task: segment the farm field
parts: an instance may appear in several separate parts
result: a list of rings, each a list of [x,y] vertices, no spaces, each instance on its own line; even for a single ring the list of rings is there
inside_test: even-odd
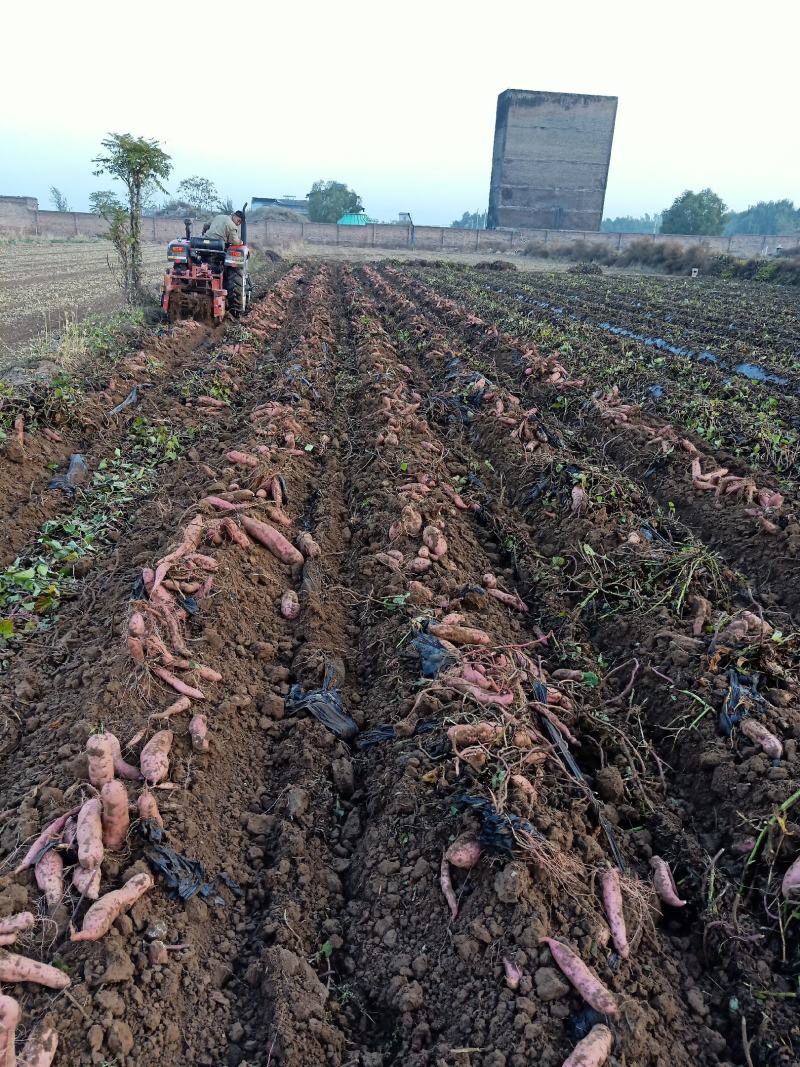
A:
[[[101,315],[120,310],[125,306],[124,297],[108,264],[108,257],[114,253],[107,241],[55,241],[29,239],[22,241],[3,241],[0,245],[0,367],[9,364],[24,343],[42,333],[58,333],[67,321],[80,321],[88,315]],[[146,281],[155,291],[161,281],[165,266],[165,249],[161,245],[144,244],[143,253]]]
[[[615,1066],[790,1065],[799,1061],[800,728],[797,309],[781,290],[701,282],[481,269],[451,262],[306,262],[265,267],[260,298],[247,318],[216,331],[192,323],[156,330],[70,386],[5,388],[0,399],[0,508],[8,535],[0,550],[0,919],[27,910],[35,919],[11,950],[54,967],[47,987],[26,982],[0,949],[0,979],[22,1007],[21,1034],[42,1023],[58,1031],[60,1064],[135,1067],[163,1063],[257,1067],[519,1067],[609,1063]],[[77,840],[67,819],[54,831],[47,862],[13,873],[47,825],[82,805]],[[124,914],[86,908],[98,892],[129,888]],[[589,1032],[611,1058],[568,1059]],[[736,369],[746,362],[762,369],[763,381]]]

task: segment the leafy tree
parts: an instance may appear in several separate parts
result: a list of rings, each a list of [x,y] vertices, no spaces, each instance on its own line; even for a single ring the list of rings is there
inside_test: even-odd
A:
[[[471,229],[482,229],[486,228],[487,212],[482,212],[476,211],[471,213],[465,211],[460,219],[454,220],[450,225],[451,228]]]
[[[776,201],[760,201],[748,207],[745,211],[731,213],[724,231],[726,235],[746,234],[767,235],[793,234],[800,230],[800,209],[795,208],[793,201],[786,199]]]
[[[69,212],[70,209],[68,201],[65,195],[56,187],[53,185],[50,189],[50,199],[56,211],[63,212]]]
[[[180,182],[176,191],[176,199],[184,201],[195,208],[197,212],[209,212],[214,209],[219,199],[219,195],[213,183],[208,179],[198,175],[194,175]]]
[[[94,175],[108,174],[123,183],[127,189],[128,206],[126,216],[125,239],[128,253],[120,257],[123,274],[123,284],[129,303],[141,302],[144,298],[142,278],[141,225],[143,198],[156,189],[165,192],[163,184],[173,168],[170,158],[161,148],[158,141],[125,134],[112,133],[101,143],[106,153],[92,160],[98,167]]]
[[[309,219],[313,222],[325,222],[334,223],[345,214],[363,212],[361,198],[345,184],[340,182],[319,180],[314,183],[308,196],[309,206]]]
[[[630,216],[623,216],[604,219],[601,224],[601,232],[643,233],[658,233],[661,226],[663,217],[661,213],[657,213],[651,216],[648,212],[638,217]]]
[[[113,211],[119,209],[124,210],[123,206],[114,191],[110,190],[95,191],[89,195],[90,210],[94,213],[107,218]]]
[[[689,190],[684,191],[663,214],[660,232],[666,234],[709,235],[720,235],[727,220],[726,206],[720,197],[708,187],[697,193]]]

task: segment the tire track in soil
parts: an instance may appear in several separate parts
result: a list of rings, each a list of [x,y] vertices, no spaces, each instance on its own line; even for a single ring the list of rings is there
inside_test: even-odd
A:
[[[478,350],[500,379],[527,402],[535,404],[563,432],[569,432],[571,446],[588,458],[599,454],[630,478],[640,482],[663,507],[671,509],[711,547],[759,581],[758,600],[774,607],[782,605],[797,616],[800,612],[800,505],[793,491],[779,513],[770,508],[763,514],[772,524],[767,533],[757,517],[746,515],[747,502],[725,499],[724,505],[714,492],[692,490],[691,457],[680,445],[674,431],[663,452],[655,440],[667,425],[661,419],[634,410],[617,421],[613,419],[615,408],[592,397],[589,390],[560,388],[526,375],[521,352],[531,346],[502,334],[487,334],[486,325],[471,325],[465,309],[448,311],[438,307],[434,290],[393,269],[386,274],[422,304],[437,323],[441,333],[460,353]],[[751,467],[724,449],[710,449],[702,439],[687,433],[685,438],[697,449],[706,469],[725,467],[733,474],[753,481],[760,487],[775,488],[775,473]],[[564,415],[556,406],[565,404]]]
[[[126,739],[152,713],[157,694],[133,674],[123,647],[132,578],[142,566],[164,552],[164,530],[174,530],[185,521],[185,511],[204,493],[198,462],[218,462],[225,450],[242,439],[241,414],[231,411],[198,443],[195,463],[178,463],[166,473],[161,493],[146,504],[110,559],[103,560],[88,580],[77,602],[64,610],[51,634],[37,637],[22,651],[0,689],[21,724],[16,748],[3,758],[4,810],[0,843],[5,853],[36,832],[49,813],[60,809],[66,787],[86,776],[83,748],[87,735],[100,722]],[[218,1062],[203,1050],[223,1032],[207,1025],[212,1016],[222,1017],[230,1002],[222,989],[229,977],[235,955],[229,927],[244,924],[246,906],[225,893],[229,907],[212,917],[205,902],[194,897],[184,909],[157,893],[145,898],[103,941],[84,950],[58,944],[59,955],[85,980],[72,986],[71,1001],[26,990],[19,997],[27,1024],[52,1008],[69,1063],[97,1065],[116,1053],[128,1065],[153,1063],[169,1051],[183,1062]],[[220,744],[214,748],[213,775],[206,773],[182,735],[174,751],[173,776],[184,788],[161,805],[175,846],[204,862],[211,873],[226,868],[235,878],[245,842],[237,813],[248,805],[232,801],[257,795],[262,786],[258,757],[256,699],[263,691],[251,673],[265,616],[272,622],[273,604],[266,604],[252,565],[235,550],[225,556],[220,569],[221,589],[190,636],[190,646],[204,645],[228,675],[222,697],[214,700]],[[192,942],[187,955],[173,966],[149,968],[142,933],[151,919],[163,921],[175,940]],[[5,875],[0,883],[0,905],[4,912],[19,910],[38,898],[29,873],[17,878]],[[269,396],[273,357],[266,355],[244,374],[244,397]],[[106,856],[103,869],[105,883],[142,866],[128,854]],[[294,297],[278,347],[290,348],[303,322],[302,307]],[[173,1009],[166,1025],[160,1006],[165,999]],[[225,642],[236,631],[249,646]],[[43,939],[46,958],[52,957],[52,938]]]
[[[651,848],[679,859],[679,869],[691,882],[707,882],[710,856],[723,843],[728,851],[714,874],[726,880],[727,905],[700,915],[709,926],[742,933],[734,906],[732,926],[728,917],[732,893],[741,876],[742,863],[731,852],[731,846],[747,827],[738,812],[745,797],[753,825],[762,825],[756,811],[768,817],[773,805],[792,795],[797,783],[796,739],[800,734],[796,712],[771,707],[772,725],[786,740],[786,761],[770,772],[763,757],[751,747],[734,753],[719,742],[714,722],[706,719],[695,737],[686,730],[680,745],[673,748],[661,728],[675,718],[680,706],[672,703],[679,690],[693,688],[717,704],[726,689],[722,672],[728,651],[723,649],[715,664],[703,655],[706,643],[682,637],[680,620],[657,619],[612,620],[605,622],[587,619],[589,630],[565,635],[564,613],[542,579],[541,565],[569,545],[592,539],[592,524],[564,515],[538,516],[536,507],[523,507],[524,521],[494,516],[501,533],[535,549],[517,560],[519,578],[529,597],[555,610],[543,617],[543,628],[553,624],[562,641],[568,636],[593,642],[614,664],[630,653],[659,665],[674,681],[666,686],[657,676],[639,676],[636,688],[637,702],[643,699],[644,722],[617,720],[616,728],[644,725],[647,739],[665,759],[670,791],[663,808],[644,821],[648,828],[635,843],[645,860]],[[734,988],[758,1026],[759,1005],[749,996],[766,960],[780,983],[782,951],[775,942],[774,921],[770,943],[759,954],[741,946],[724,955],[723,964],[707,991],[720,1005],[713,1017],[718,1034],[729,1029],[724,997],[719,998],[717,981],[726,989]],[[470,434],[479,455],[492,457],[514,500],[522,501],[536,477],[521,454],[508,453],[507,435],[482,426]],[[678,941],[689,935],[687,942],[701,959],[706,952],[719,953],[717,933],[702,932],[671,923],[668,935]],[[398,312],[388,292],[378,282],[378,292],[395,315],[391,326],[403,336],[425,337],[419,317]],[[436,373],[440,387],[444,380],[443,358],[429,358],[442,350],[441,337],[432,325],[433,352],[425,356],[427,371]],[[623,767],[631,761],[630,745],[614,753],[614,737],[606,737],[607,758]],[[744,921],[743,930],[761,928],[760,901],[749,897],[752,912]],[[625,803],[615,803],[617,820],[642,822]],[[416,346],[411,342],[404,355],[412,362]],[[793,668],[797,655],[791,653],[783,662]],[[428,344],[418,342],[420,358],[428,352]]]

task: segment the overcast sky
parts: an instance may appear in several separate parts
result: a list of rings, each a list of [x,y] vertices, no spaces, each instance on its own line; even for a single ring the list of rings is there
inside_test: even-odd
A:
[[[659,211],[685,189],[710,186],[738,211],[757,199],[800,198],[797,59],[800,4],[787,0],[748,6],[714,0],[615,2],[509,0],[469,6],[461,0],[422,0],[230,4],[142,0],[132,3],[45,0],[34,5],[10,3],[4,12],[3,106],[0,110],[0,194],[33,195],[47,208],[51,184],[60,187],[74,209],[87,209],[87,194],[110,183],[92,176],[91,160],[108,130],[158,138],[175,163],[170,190],[185,176],[202,173],[236,201],[258,196],[304,195],[316,178],[344,180],[361,194],[368,214],[387,221],[409,210],[417,223],[446,224],[466,210],[485,209],[488,199],[496,97],[508,88],[618,95],[619,103],[605,210],[607,216]]]

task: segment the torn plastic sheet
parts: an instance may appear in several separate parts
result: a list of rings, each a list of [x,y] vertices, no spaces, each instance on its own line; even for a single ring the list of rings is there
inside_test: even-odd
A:
[[[206,875],[202,862],[187,858],[165,844],[152,844],[144,850],[145,858],[150,866],[163,880],[170,896],[185,901],[196,895],[206,898],[215,897],[215,890],[213,884],[205,880]],[[216,895],[214,903],[225,903],[222,899]]]
[[[59,489],[70,495],[74,495],[76,488],[82,484],[88,476],[88,466],[85,457],[81,454],[76,453],[71,456],[67,471],[52,478],[48,485],[48,489]]]
[[[439,639],[426,632],[419,632],[408,645],[419,654],[420,664],[420,673],[423,678],[435,678],[439,671],[456,663],[458,658],[447,650]]]
[[[120,413],[129,406],[139,401],[139,390],[143,387],[137,384],[133,388],[123,401],[106,413],[106,418]]]
[[[748,716],[753,709],[764,704],[764,699],[757,691],[757,680],[753,677],[739,674],[734,668],[729,668],[728,673],[728,689],[721,709],[719,722],[721,730],[729,738],[734,726]]]
[[[525,834],[541,840],[543,836],[533,824],[512,813],[498,813],[488,800],[480,797],[461,795],[453,799],[454,805],[460,810],[470,809],[483,820],[479,838],[480,843],[485,847],[511,854],[516,843],[515,834]]]
[[[356,737],[355,746],[358,750],[365,750],[376,745],[399,738],[394,724],[386,724],[370,730],[362,732]],[[434,720],[425,720],[417,723],[411,737],[429,733],[436,729],[439,723]]]
[[[322,688],[317,690],[304,691],[299,684],[293,685],[285,699],[285,710],[290,714],[305,710],[311,714],[337,737],[343,740],[352,741],[360,731],[358,725],[346,711],[343,706],[340,689],[333,684],[333,670],[329,665],[326,669]]]

